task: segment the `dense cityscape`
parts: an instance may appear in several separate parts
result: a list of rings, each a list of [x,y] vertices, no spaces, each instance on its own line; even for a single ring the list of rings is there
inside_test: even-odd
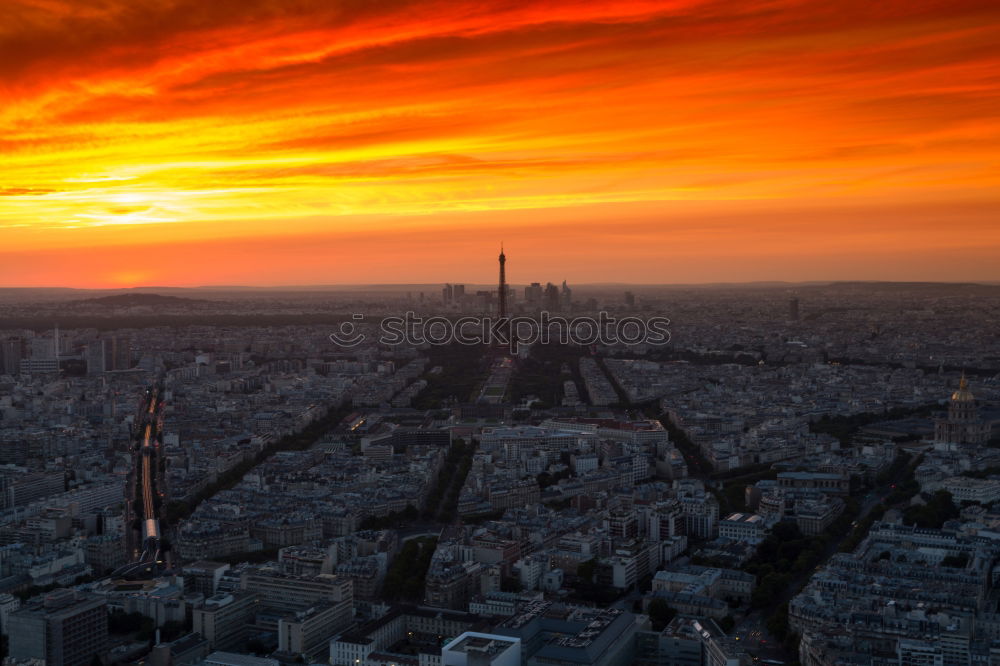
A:
[[[1000,510],[1000,287],[974,284],[815,283],[685,287],[507,284],[501,252],[499,287],[461,284],[302,290],[136,290],[117,293],[17,290],[3,292],[0,371],[0,620],[7,664],[209,664],[213,666],[547,664],[739,665],[748,664],[988,664],[1000,659]],[[416,322],[488,317],[517,322],[558,314],[578,334],[600,315],[670,322],[669,342],[551,341],[469,345],[447,340],[391,345],[378,337],[379,320],[408,312]]]
[[[0,0],[0,666],[1000,666],[1000,3],[996,0],[475,0]]]

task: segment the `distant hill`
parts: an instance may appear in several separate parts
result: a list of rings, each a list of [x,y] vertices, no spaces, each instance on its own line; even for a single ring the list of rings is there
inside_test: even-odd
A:
[[[157,307],[208,304],[212,301],[149,293],[125,293],[81,300],[76,303],[85,303],[110,307]]]

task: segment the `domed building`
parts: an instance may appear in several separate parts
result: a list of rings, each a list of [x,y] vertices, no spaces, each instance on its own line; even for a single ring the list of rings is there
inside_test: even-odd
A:
[[[950,448],[950,445],[985,445],[989,438],[990,430],[988,423],[980,419],[974,396],[969,389],[967,380],[963,372],[957,391],[952,394],[948,408],[947,418],[938,420],[935,425],[935,448]]]

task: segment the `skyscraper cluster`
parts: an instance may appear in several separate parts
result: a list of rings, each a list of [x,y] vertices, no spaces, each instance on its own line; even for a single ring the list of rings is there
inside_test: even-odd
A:
[[[540,282],[533,282],[523,288],[523,303],[526,310],[567,311],[572,307],[572,290],[564,279],[561,286],[549,282],[543,287]],[[506,281],[506,256],[501,246],[501,252],[498,258],[499,268],[498,285],[496,291],[478,290],[474,295],[473,305],[481,310],[494,312],[500,316],[509,316],[515,304],[515,290]],[[471,303],[466,300],[465,285],[448,283],[442,289],[442,304],[448,308],[462,309]]]

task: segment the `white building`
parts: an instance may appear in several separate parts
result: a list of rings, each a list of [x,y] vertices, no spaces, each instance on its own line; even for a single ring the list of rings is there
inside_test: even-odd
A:
[[[217,651],[208,655],[203,662],[204,666],[280,666],[279,662],[274,659],[257,657],[245,654]]]
[[[520,639],[511,637],[473,632],[465,632],[443,647],[441,651],[441,666],[521,666],[521,644]]]
[[[719,536],[733,540],[754,544],[758,544],[762,542],[765,536],[765,522],[762,516],[750,513],[734,513],[719,522]]]
[[[976,502],[985,505],[1000,500],[1000,481],[989,479],[979,479],[964,477],[953,477],[945,479],[942,483],[942,488],[952,494],[954,504],[959,505],[964,501]]]
[[[547,557],[539,555],[530,555],[517,561],[514,565],[514,569],[518,571],[519,579],[523,589],[530,590],[534,590],[538,588],[541,578],[549,570],[549,563]]]

